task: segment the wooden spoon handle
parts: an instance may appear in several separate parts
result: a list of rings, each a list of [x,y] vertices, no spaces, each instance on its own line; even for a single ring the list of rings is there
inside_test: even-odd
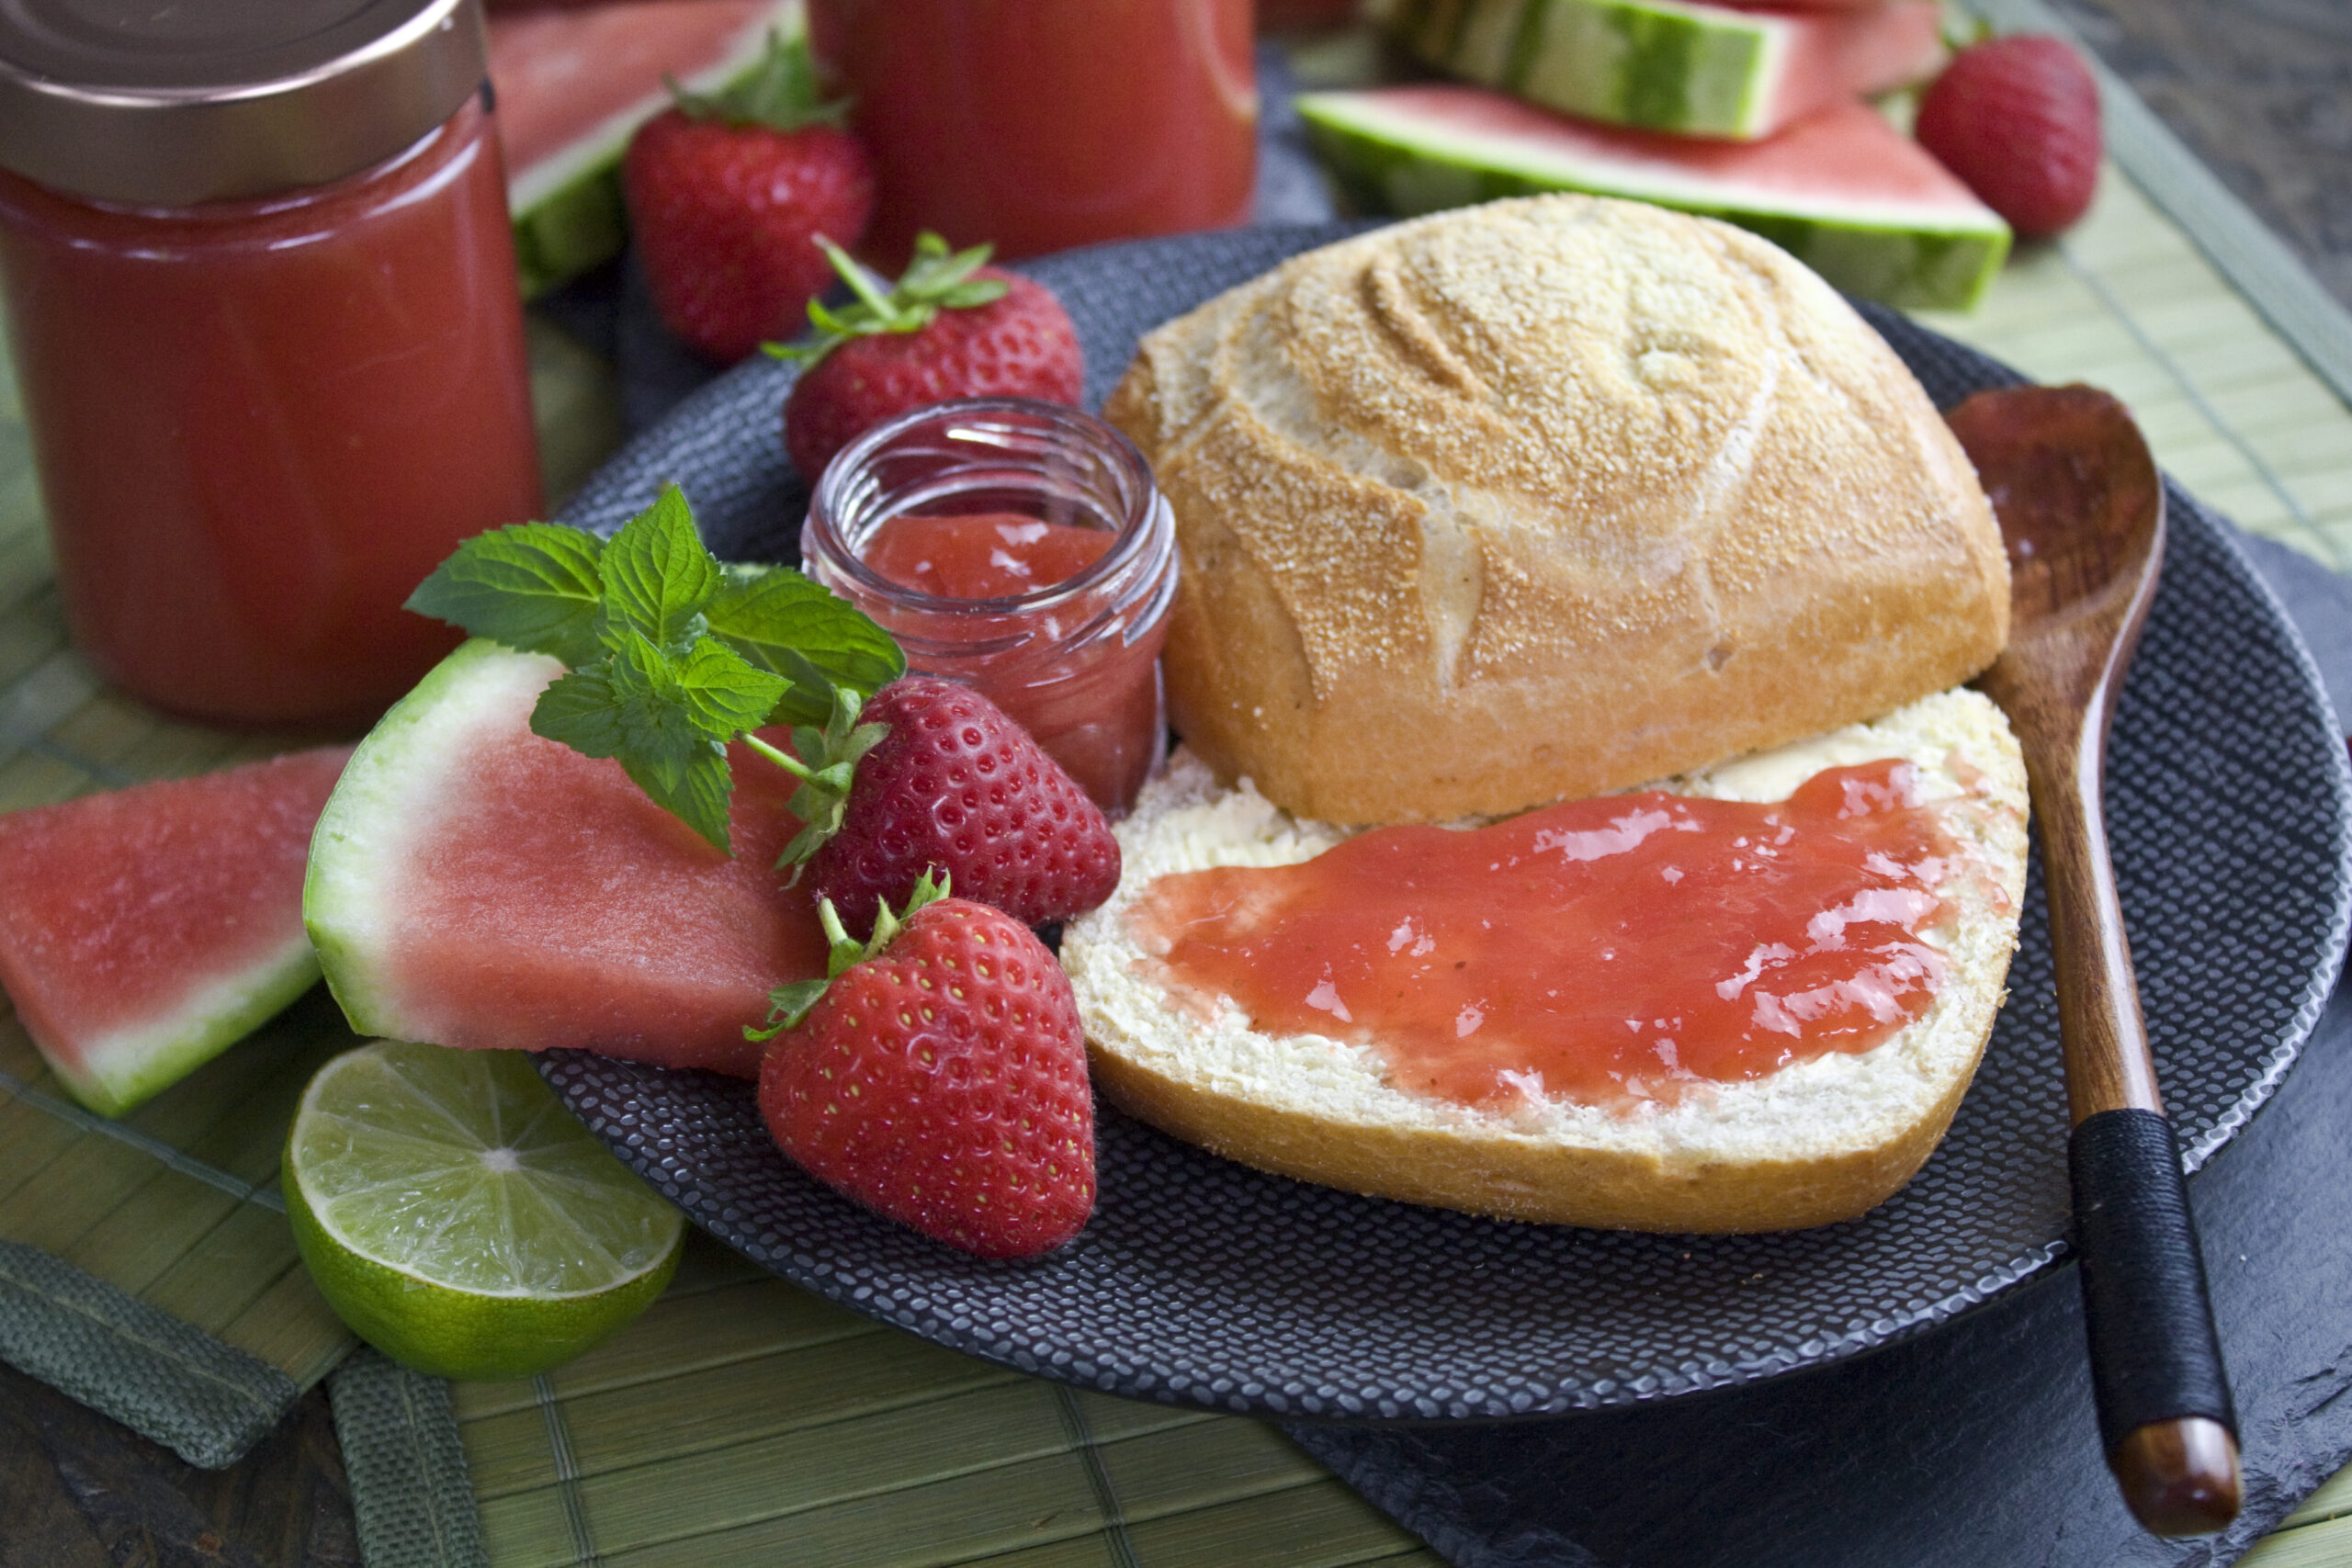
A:
[[[2103,704],[2095,704],[2083,736],[2029,753],[2034,808],[2041,837],[2074,1131],[2069,1145],[2075,1221],[2097,1407],[2105,1450],[2129,1506],[2145,1529],[2165,1535],[2209,1533],[2234,1518],[2241,1499],[2234,1415],[2174,1135],[2157,1091],[2099,807]]]

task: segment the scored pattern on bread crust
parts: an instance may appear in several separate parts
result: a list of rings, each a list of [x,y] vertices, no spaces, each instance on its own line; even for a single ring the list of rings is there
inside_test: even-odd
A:
[[[1339,821],[1440,820],[1605,791],[1852,722],[1967,678],[1987,664],[2005,638],[2008,592],[1997,530],[1963,457],[1902,362],[1832,289],[1769,243],[1727,226],[1630,203],[1558,196],[1500,203],[1396,226],[1302,255],[1152,333],[1105,411],[1146,452],[1175,511],[1185,563],[1166,658],[1175,724],[1223,779],[1246,775],[1285,809]]]
[[[1260,1034],[1229,998],[1173,998],[1155,979],[1126,923],[1130,908],[1157,876],[1214,864],[1274,865],[1306,861],[1348,836],[1345,829],[1284,814],[1247,784],[1225,790],[1200,761],[1182,753],[1119,829],[1126,871],[1112,901],[1066,930],[1062,955],[1080,999],[1099,1088],[1125,1111],[1245,1164],[1356,1191],[1516,1218],[1624,1228],[1698,1232],[1791,1228],[1852,1217],[1883,1201],[1922,1164],[1951,1117],[1992,1027],[2016,940],[2025,867],[2026,787],[2020,753],[1997,709],[1979,693],[1954,690],[1920,700],[1884,718],[1667,783],[1677,793],[1755,801],[1780,800],[1819,770],[1899,755],[1917,768],[1921,793],[1967,861],[1940,887],[1948,917],[1922,935],[1951,958],[1951,975],[1927,1014],[1869,1053],[1828,1053],[1758,1079],[1706,1086],[1627,1111],[1545,1098],[1500,1113],[1391,1088],[1376,1047],[1315,1035]]]

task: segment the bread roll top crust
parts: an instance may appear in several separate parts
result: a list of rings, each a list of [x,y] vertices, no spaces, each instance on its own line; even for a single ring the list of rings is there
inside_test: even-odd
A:
[[[1106,411],[1150,458],[1175,510],[1184,566],[1166,658],[1171,717],[1221,778],[1249,775],[1275,805],[1329,821],[1443,820],[1622,787],[1871,716],[1972,676],[2006,639],[2008,587],[1997,528],[1965,458],[1907,369],[1838,296],[1770,243],[1727,226],[1623,201],[1548,196],[1400,224],[1303,255],[1153,333]]]

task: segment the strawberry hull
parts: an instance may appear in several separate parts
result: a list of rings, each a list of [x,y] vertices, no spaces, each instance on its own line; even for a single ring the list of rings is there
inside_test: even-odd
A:
[[[1318,154],[1351,202],[1362,210],[1409,216],[1491,199],[1564,190],[1642,200],[1734,223],[1769,238],[1848,293],[1903,307],[1963,309],[1975,303],[2008,253],[2008,227],[1928,154],[1865,105],[1847,102],[1818,111],[1766,143],[1710,142],[1587,125],[1473,86],[1431,85],[1304,95],[1298,104]]]
[[[593,760],[529,732],[531,707],[560,663],[478,640],[465,644],[391,711],[362,744],[321,819],[310,860],[302,910],[329,984],[356,1031],[462,1048],[578,1047],[650,1063],[756,1077],[762,1049],[741,1032],[764,1019],[774,986],[822,974],[826,948],[807,896],[786,892],[772,864],[798,825],[785,808],[792,780],[738,748],[731,860],[647,798],[615,761]]]
[[[328,747],[198,778],[166,781],[0,818],[0,976],[22,1023],[60,1079],[84,1106],[118,1116],[187,1074],[266,1021],[315,982],[320,973],[300,921],[301,862],[311,830],[348,751]]]

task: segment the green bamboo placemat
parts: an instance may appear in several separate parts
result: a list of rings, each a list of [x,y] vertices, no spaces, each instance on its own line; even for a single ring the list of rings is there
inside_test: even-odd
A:
[[[375,1564],[791,1563],[1068,1565],[1435,1563],[1430,1554],[1259,1422],[1106,1400],[973,1362],[830,1306],[701,1246],[669,1297],[618,1340],[546,1380],[452,1388],[362,1354],[332,1384],[364,1543]],[[266,1031],[118,1125],[83,1115],[56,1089],[10,1017],[0,1017],[0,1354],[206,1463],[226,1462],[351,1348],[295,1264],[273,1185],[283,1122],[309,1066],[348,1040],[331,1004],[315,993]],[[2241,523],[2340,567],[2352,558],[2352,411],[2222,273],[2204,245],[2112,168],[2098,208],[2064,243],[2022,254],[1976,316],[1931,323],[2043,378],[2107,385],[2132,402],[2168,468]],[[102,690],[65,644],[12,378],[0,376],[0,809],[222,764],[275,749],[275,737],[229,738],[161,719]],[[554,494],[585,473],[618,434],[611,372],[548,329],[535,327],[535,383]],[[2352,1474],[2347,1472],[2246,1560],[2267,1568],[2352,1562]]]

